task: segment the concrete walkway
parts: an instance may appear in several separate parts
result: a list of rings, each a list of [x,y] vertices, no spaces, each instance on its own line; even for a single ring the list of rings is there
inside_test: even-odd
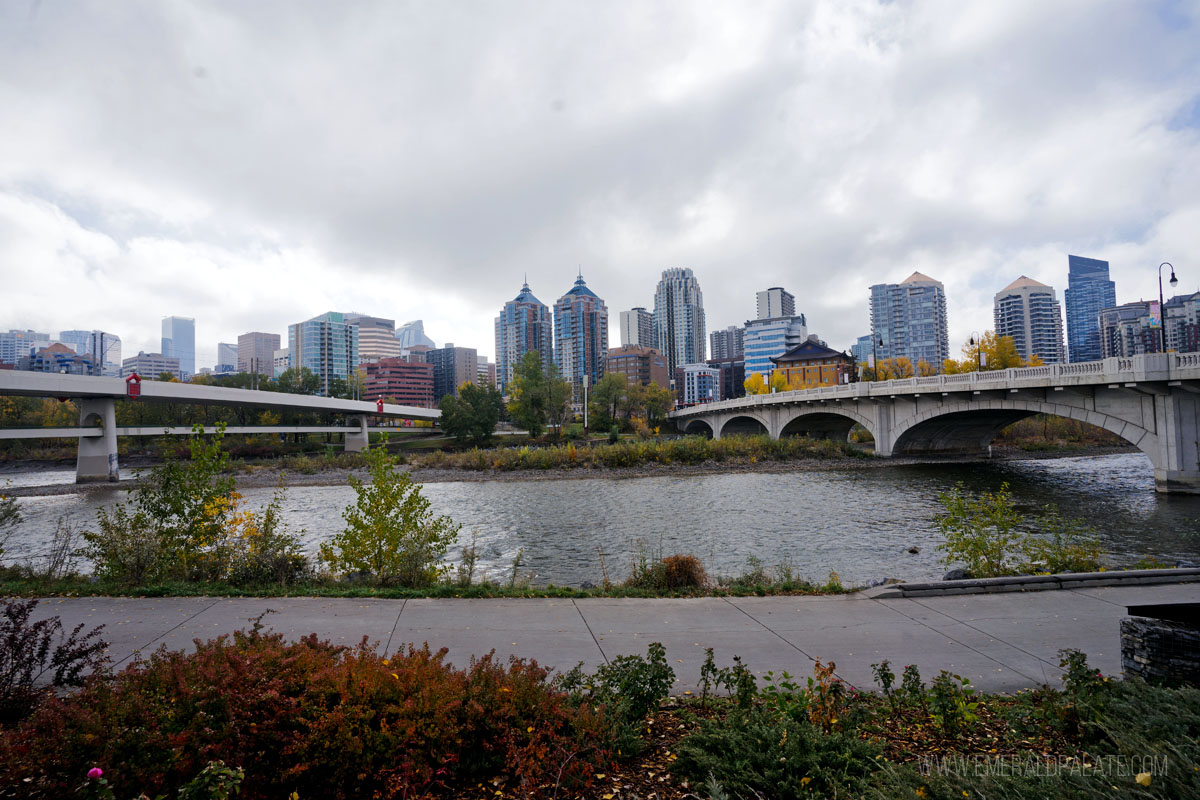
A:
[[[858,688],[872,688],[870,664],[889,658],[897,675],[905,664],[917,664],[926,680],[944,668],[969,678],[979,689],[1009,692],[1059,682],[1058,649],[1075,648],[1088,653],[1090,663],[1106,674],[1120,673],[1119,622],[1129,604],[1200,601],[1200,583],[921,598],[873,599],[865,592],[848,596],[672,599],[449,599],[381,600],[305,598],[226,599],[222,598],[47,598],[37,606],[37,617],[60,616],[66,626],[103,624],[114,666],[121,667],[159,647],[191,648],[193,639],[207,639],[250,626],[250,619],[272,608],[263,623],[291,639],[312,633],[338,643],[355,644],[365,636],[388,654],[410,643],[448,648],[450,661],[460,665],[493,649],[502,660],[513,654],[564,670],[581,661],[590,668],[622,654],[644,654],[650,642],[662,642],[677,676],[674,693],[695,689],[706,647],[713,647],[718,664],[729,665],[736,654],[757,674],[787,671],[799,678],[811,674],[813,659],[834,660],[839,676]]]

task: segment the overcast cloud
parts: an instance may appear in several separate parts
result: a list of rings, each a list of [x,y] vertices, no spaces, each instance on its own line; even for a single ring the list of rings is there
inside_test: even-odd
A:
[[[991,2],[492,2],[242,2],[0,1],[0,328],[102,328],[123,336],[125,355],[159,349],[159,319],[167,314],[197,318],[197,365],[214,363],[217,343],[254,329],[286,333],[286,325],[331,310],[364,312],[406,321],[422,317],[432,338],[494,353],[493,318],[527,276],[534,293],[548,305],[572,286],[577,267],[609,307],[615,346],[618,310],[653,304],[653,288],[665,267],[691,266],[702,285],[710,331],[752,318],[755,291],[780,284],[794,293],[812,331],[841,349],[869,330],[867,287],[921,270],[947,285],[952,351],[972,332],[992,327],[992,295],[1022,273],[1065,289],[1068,252],[1110,260],[1120,302],[1157,296],[1156,264],[1172,260],[1184,291],[1200,287],[1200,3],[1015,0]]]

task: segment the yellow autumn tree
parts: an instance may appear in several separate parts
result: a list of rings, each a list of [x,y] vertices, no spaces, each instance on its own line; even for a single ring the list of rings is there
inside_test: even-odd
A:
[[[962,346],[962,359],[958,361],[949,358],[944,362],[943,371],[948,374],[957,374],[974,372],[981,368],[985,371],[999,370],[1027,366],[1040,366],[1044,363],[1036,354],[1027,359],[1022,359],[1012,338],[1008,336],[998,336],[992,331],[986,331],[974,345],[970,341]]]
[[[744,387],[747,395],[759,395],[768,393],[769,390],[761,373],[756,372],[744,381]]]

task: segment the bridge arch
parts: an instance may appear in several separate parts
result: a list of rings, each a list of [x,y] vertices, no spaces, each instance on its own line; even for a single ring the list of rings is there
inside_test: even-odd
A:
[[[1156,468],[1161,467],[1158,437],[1152,432],[1127,420],[1083,408],[1028,400],[1003,400],[985,404],[961,402],[921,411],[896,423],[893,432],[892,455],[929,453],[977,452],[987,448],[1002,429],[1015,422],[1036,414],[1045,414],[1086,422],[1114,433],[1146,454]]]
[[[691,419],[684,427],[682,432],[686,435],[703,435],[710,439],[713,438],[713,428],[707,421],[700,419]]]
[[[771,435],[771,427],[770,423],[757,413],[743,412],[729,416],[719,424],[721,437],[732,435]]]
[[[874,437],[876,433],[874,421],[852,409],[839,407],[801,409],[782,417],[777,438],[796,435],[803,435],[816,439],[826,438],[844,441],[848,439],[850,431],[856,423],[867,429]]]

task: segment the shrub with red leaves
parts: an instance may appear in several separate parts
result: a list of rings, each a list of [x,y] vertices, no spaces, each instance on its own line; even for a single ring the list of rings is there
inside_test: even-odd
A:
[[[547,671],[531,661],[513,659],[505,666],[486,656],[462,670],[445,663],[445,654],[422,646],[384,660],[365,641],[356,648],[337,648],[312,636],[290,644],[279,635],[253,631],[202,643],[190,654],[160,650],[147,662],[134,665],[108,679],[93,681],[76,695],[49,700],[19,726],[0,732],[0,763],[6,764],[6,782],[30,797],[73,797],[89,767],[100,767],[117,796],[173,794],[214,760],[245,769],[242,798],[315,797],[414,797],[506,774],[532,796],[583,790],[610,757],[604,743],[611,725],[590,705],[575,707],[547,681]]]

